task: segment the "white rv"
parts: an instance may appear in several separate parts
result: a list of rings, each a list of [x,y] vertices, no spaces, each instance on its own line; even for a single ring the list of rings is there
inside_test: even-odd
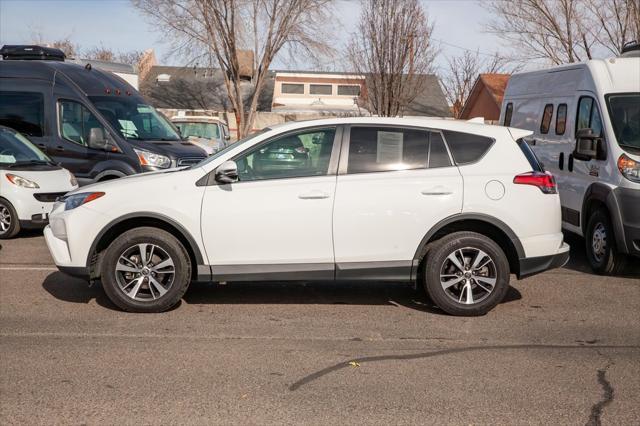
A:
[[[563,228],[585,237],[588,259],[594,271],[603,274],[620,273],[632,255],[636,257],[632,262],[639,262],[640,250],[640,43],[628,44],[621,57],[563,65],[545,70],[515,74],[510,79],[505,93],[500,120],[503,125],[530,130],[535,133],[527,141],[546,169],[556,175],[561,199]]]

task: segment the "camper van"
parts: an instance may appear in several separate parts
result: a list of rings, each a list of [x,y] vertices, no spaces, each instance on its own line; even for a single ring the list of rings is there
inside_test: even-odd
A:
[[[601,274],[619,274],[629,262],[639,262],[640,250],[640,44],[628,44],[620,57],[569,64],[538,71],[515,74],[509,80],[501,110],[500,123],[507,126],[529,130],[535,132],[527,141],[543,166],[556,177],[562,205],[563,228],[584,237],[588,261],[595,272]]]
[[[172,124],[154,108],[130,85],[114,74],[95,68],[89,63],[83,66],[65,61],[64,54],[58,49],[35,46],[4,46],[0,51],[3,59],[0,63],[0,124],[20,132],[49,157],[73,173],[81,184],[107,180],[138,173],[194,164],[207,157],[205,151],[183,139]]]

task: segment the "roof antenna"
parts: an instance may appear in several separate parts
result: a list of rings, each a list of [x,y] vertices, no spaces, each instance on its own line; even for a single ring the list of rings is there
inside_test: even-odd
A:
[[[89,71],[93,68],[92,67],[90,63],[88,63],[85,65],[85,69]]]

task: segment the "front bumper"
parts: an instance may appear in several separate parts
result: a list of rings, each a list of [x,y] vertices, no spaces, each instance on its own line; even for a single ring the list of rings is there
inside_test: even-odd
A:
[[[36,214],[32,215],[30,220],[19,220],[20,227],[23,229],[41,229],[48,225],[48,214],[44,213],[42,214]]]
[[[558,268],[563,266],[568,262],[570,255],[570,245],[563,243],[558,252],[552,255],[533,257],[519,259],[519,270],[517,275],[519,279],[522,279],[552,269]]]
[[[640,190],[620,187],[614,190],[615,195],[620,209],[624,246],[628,254],[640,257]]]

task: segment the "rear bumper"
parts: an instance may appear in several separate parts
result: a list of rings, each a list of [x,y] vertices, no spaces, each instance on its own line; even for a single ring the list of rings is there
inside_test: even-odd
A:
[[[519,279],[521,279],[552,269],[562,267],[568,262],[570,255],[570,248],[568,244],[564,243],[556,254],[536,257],[523,258],[519,260],[519,271],[517,275]]]

